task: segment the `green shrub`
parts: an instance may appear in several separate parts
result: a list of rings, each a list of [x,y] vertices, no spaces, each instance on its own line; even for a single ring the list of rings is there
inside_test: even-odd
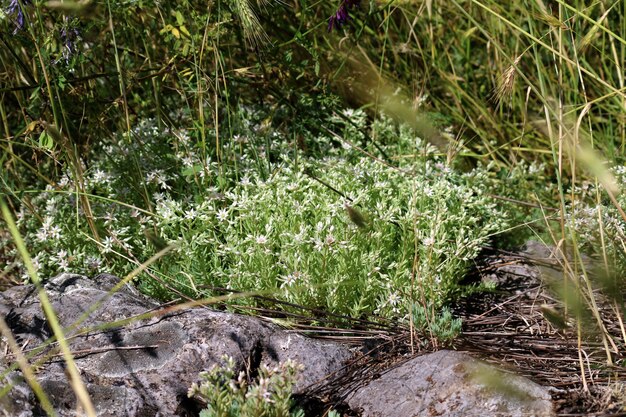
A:
[[[291,411],[293,407],[291,398],[292,389],[296,381],[296,373],[302,367],[289,360],[272,369],[266,367],[262,365],[259,369],[259,374],[255,381],[249,381],[243,371],[236,376],[234,370],[235,365],[232,358],[224,357],[224,365],[215,367],[209,371],[200,373],[200,384],[194,383],[189,391],[188,396],[198,398],[207,403],[207,408],[200,412],[200,417],[207,417],[303,417],[304,413],[300,410]]]
[[[233,145],[242,147],[240,153],[234,151],[238,168],[220,176],[219,165],[195,151],[197,143],[183,131],[159,131],[154,122],[144,122],[134,130],[138,144],[110,143],[86,173],[86,183],[98,198],[93,198],[92,208],[103,237],[100,244],[91,239],[85,223],[78,213],[70,179],[61,181],[67,192],[50,190],[32,199],[43,219],[23,214],[20,221],[44,276],[70,268],[77,272],[91,273],[104,270],[123,275],[155,252],[155,241],[178,243],[178,250],[151,270],[172,287],[194,297],[213,294],[209,288],[218,287],[242,291],[262,291],[294,303],[358,317],[362,315],[405,316],[414,300],[425,300],[437,309],[464,290],[457,284],[473,259],[494,234],[506,228],[505,216],[488,195],[489,172],[484,167],[462,174],[445,165],[432,147],[424,144],[411,130],[381,118],[368,130],[363,112],[348,111],[347,115],[356,122],[343,129],[344,147],[333,143],[333,137],[317,136],[318,149],[327,155],[300,156],[298,165],[293,163],[293,149],[279,131],[269,132],[271,143],[248,136]],[[365,156],[349,144],[373,147],[363,140],[368,134],[375,135],[389,154],[403,156],[395,167]],[[173,297],[172,291],[145,275],[139,284],[147,293],[164,298]],[[254,155],[275,161],[260,169]],[[240,138],[250,133],[243,129]]]

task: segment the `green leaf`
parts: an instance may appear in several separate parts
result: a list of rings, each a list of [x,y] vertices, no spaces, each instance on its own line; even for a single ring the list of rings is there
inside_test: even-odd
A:
[[[54,141],[52,137],[45,131],[42,131],[40,135],[38,140],[40,148],[46,149],[49,150],[53,149],[54,145]]]
[[[182,170],[182,174],[183,176],[188,177],[193,176],[202,172],[203,168],[202,164],[197,164],[190,167],[187,167]]]
[[[185,20],[181,12],[180,11],[176,11],[175,13],[177,24],[180,26],[184,25]]]

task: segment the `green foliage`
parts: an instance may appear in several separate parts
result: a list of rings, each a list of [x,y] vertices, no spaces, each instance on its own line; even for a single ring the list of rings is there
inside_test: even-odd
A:
[[[444,307],[439,314],[433,314],[419,304],[413,304],[412,311],[413,324],[416,330],[422,334],[436,340],[441,344],[445,344],[450,342],[460,335],[462,328],[461,320],[453,317],[451,312],[448,308]]]
[[[207,408],[200,412],[200,417],[207,417],[303,417],[304,413],[300,410],[290,411],[294,408],[290,398],[296,379],[296,373],[302,367],[289,360],[272,369],[267,368],[263,364],[259,369],[259,374],[255,381],[249,381],[243,371],[236,375],[234,370],[235,364],[232,358],[224,357],[224,365],[215,367],[209,371],[200,373],[200,384],[194,383],[188,393],[189,397],[196,397],[207,403]]]
[[[363,156],[356,148],[333,145],[332,137],[318,136],[314,140],[327,157],[301,155],[298,167],[289,162],[293,152],[278,131],[270,132],[271,144],[242,133],[232,146],[246,145],[241,156],[237,157],[237,170],[220,177],[218,165],[195,151],[199,145],[182,130],[160,132],[154,123],[144,122],[133,131],[142,146],[126,145],[124,139],[103,148],[102,159],[93,159],[91,169],[85,175],[85,184],[95,196],[91,205],[103,242],[94,242],[83,219],[75,217],[76,204],[69,175],[61,184],[65,189],[43,193],[31,200],[44,220],[23,213],[20,219],[41,271],[45,276],[70,268],[75,271],[92,273],[105,268],[122,276],[157,250],[156,241],[178,243],[179,251],[151,270],[166,281],[170,289],[145,276],[139,285],[150,294],[170,298],[172,287],[193,297],[212,295],[211,287],[265,292],[291,302],[358,317],[373,314],[403,317],[409,310],[410,301],[425,298],[437,308],[464,291],[458,284],[468,266],[492,235],[506,228],[505,216],[487,194],[488,170],[481,168],[462,174],[450,168],[408,128],[395,126],[389,119],[381,119],[368,128],[363,112],[345,112],[352,122],[342,130],[344,144],[359,144],[365,136],[376,136],[391,156],[406,151],[410,156],[393,167]],[[253,156],[263,154],[277,162],[260,168]],[[133,175],[143,184],[143,189],[133,189]],[[152,211],[136,208],[146,204]]]
[[[623,73],[625,50],[624,8],[615,3],[558,2],[550,9],[541,1],[517,2],[456,0],[419,5],[409,2],[297,2],[292,5],[236,0],[111,2],[10,2],[0,22],[5,33],[0,51],[2,80],[0,161],[3,165],[0,192],[7,197],[43,276],[61,271],[127,273],[167,242],[181,242],[180,251],[142,277],[139,286],[152,295],[171,299],[173,289],[195,297],[213,294],[211,287],[265,291],[291,301],[354,315],[405,316],[422,296],[435,311],[464,290],[457,285],[469,263],[494,234],[510,230],[496,245],[519,244],[531,234],[541,234],[600,255],[612,275],[624,272],[624,197],[610,198],[583,157],[587,152],[609,161],[619,184],[624,184],[623,159],[625,144]],[[328,33],[328,18],[345,5],[352,19]],[[2,258],[14,259],[15,251],[3,249]]]

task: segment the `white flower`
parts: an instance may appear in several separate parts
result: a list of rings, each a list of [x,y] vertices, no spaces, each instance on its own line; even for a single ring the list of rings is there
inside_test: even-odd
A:
[[[285,287],[286,286],[291,286],[295,284],[300,276],[300,272],[295,272],[283,277],[280,279],[284,282],[281,284],[281,288]]]
[[[228,211],[225,209],[220,209],[216,214],[217,219],[221,222],[223,222],[227,220],[228,218]]]
[[[59,180],[58,184],[60,187],[64,187],[71,183],[69,176],[65,175]]]
[[[103,253],[108,253],[112,251],[113,243],[114,243],[113,239],[109,236],[108,236],[103,240],[102,245],[103,245],[102,250]]]
[[[184,167],[190,168],[193,167],[195,162],[193,156],[185,156],[181,158],[181,161]]]
[[[394,292],[390,294],[388,300],[388,304],[393,307],[397,306],[399,303],[401,299],[397,292]]]
[[[267,237],[263,235],[259,235],[256,239],[256,243],[260,245],[264,245],[269,242],[268,241]]]
[[[427,247],[430,247],[434,245],[435,241],[433,237],[428,237],[424,239],[423,240],[423,245]]]
[[[45,242],[48,238],[48,231],[44,228],[40,228],[36,235],[38,241],[39,240],[41,242]]]
[[[105,183],[108,179],[108,174],[103,171],[99,169],[96,169],[93,174],[93,180],[97,183]]]
[[[53,259],[54,261],[58,263],[59,268],[63,269],[67,269],[69,264],[68,253],[67,251],[62,249],[63,250],[58,251],[56,255]]]
[[[57,240],[61,239],[61,229],[58,225],[54,225],[50,227],[49,232],[49,236],[53,239]]]
[[[197,212],[195,209],[191,208],[185,212],[185,216],[184,217],[189,220],[194,220],[197,216]]]
[[[97,270],[101,267],[102,263],[102,260],[98,257],[94,256],[90,256],[86,259],[85,263],[87,267],[93,270]]]

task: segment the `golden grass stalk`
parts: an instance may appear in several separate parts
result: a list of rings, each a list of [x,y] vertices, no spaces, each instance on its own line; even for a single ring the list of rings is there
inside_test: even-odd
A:
[[[268,42],[269,38],[262,27],[257,16],[248,0],[233,0],[234,10],[241,23],[246,41],[248,42],[253,46],[257,46],[264,42]]]
[[[498,85],[495,90],[492,99],[498,104],[496,105],[501,105],[504,100],[510,98],[512,93],[516,78],[518,66],[523,54],[519,54],[511,64],[504,72],[500,77],[498,81]]]

